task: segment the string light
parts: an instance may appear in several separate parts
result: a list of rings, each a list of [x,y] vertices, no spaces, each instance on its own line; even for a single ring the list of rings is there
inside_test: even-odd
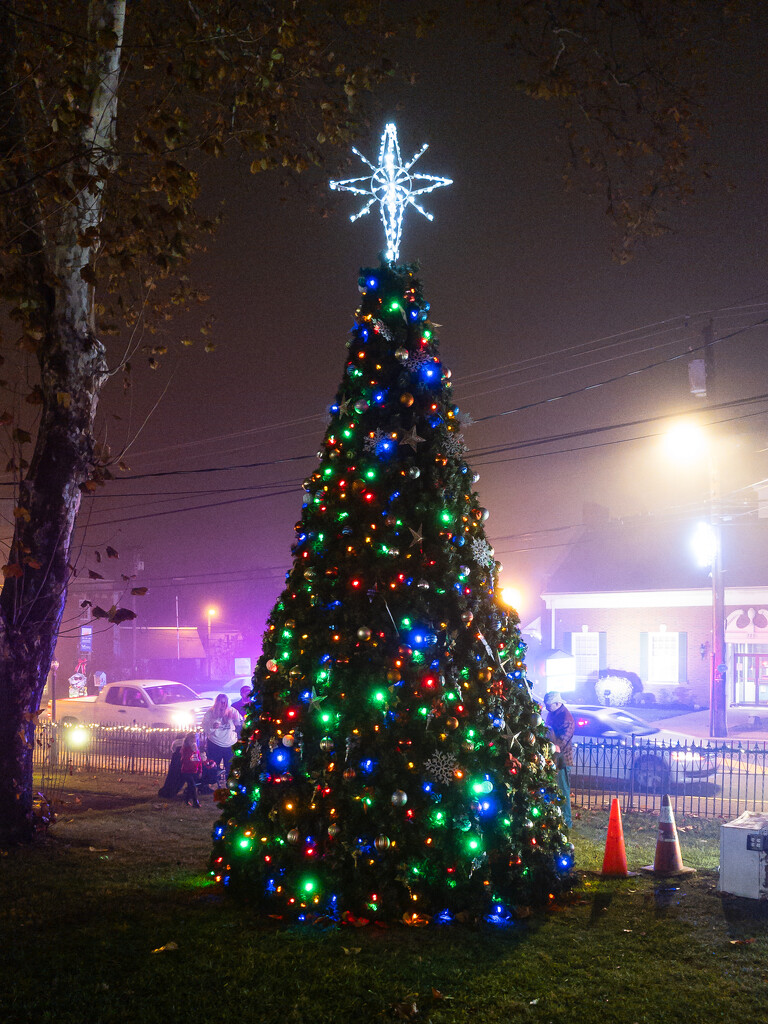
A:
[[[425,302],[411,270],[386,264],[360,274],[361,305],[356,315],[344,374],[314,472],[304,481],[304,502],[284,591],[272,609],[254,682],[259,701],[236,748],[227,801],[215,830],[211,874],[225,887],[255,895],[269,915],[310,920],[315,912],[352,923],[398,919],[416,926],[449,922],[460,909],[479,906],[495,922],[506,922],[510,906],[546,901],[573,866],[543,727],[534,723],[516,614],[497,601],[499,567],[485,536],[486,511],[481,507],[461,446],[454,443],[460,423]]]
[[[410,205],[430,221],[434,218],[416,201],[416,197],[429,193],[438,188],[452,184],[452,179],[421,173],[409,173],[412,167],[429,146],[425,143],[406,165],[402,162],[395,123],[388,123],[383,132],[377,167],[353,147],[352,151],[372,171],[371,175],[330,182],[331,190],[347,191],[357,195],[370,197],[363,207],[349,218],[353,222],[368,213],[378,201],[387,244],[386,257],[391,263],[398,259],[405,208]],[[401,308],[399,302],[395,300],[389,306],[390,313]]]

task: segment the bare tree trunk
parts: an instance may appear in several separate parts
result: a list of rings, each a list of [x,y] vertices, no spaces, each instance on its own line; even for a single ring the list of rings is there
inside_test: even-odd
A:
[[[98,231],[103,211],[103,197],[114,154],[117,95],[126,0],[91,0],[88,10],[88,35],[92,42],[91,88],[88,126],[82,134],[80,152],[73,166],[72,180],[84,181],[66,207],[54,247],[48,248],[43,232],[43,219],[26,153],[23,114],[14,98],[12,67],[16,65],[14,17],[0,7],[0,110],[0,149],[14,155],[17,172],[17,193],[26,229],[20,242],[26,258],[27,290],[37,311],[34,319],[41,338],[38,351],[44,406],[27,477],[20,483],[9,569],[0,594],[0,844],[28,839],[33,833],[33,797],[32,756],[36,713],[50,666],[66,598],[72,538],[80,502],[81,486],[89,477],[93,454],[93,425],[100,391],[107,376],[104,350],[94,331],[92,247],[81,243]]]
[[[17,841],[31,836],[33,791],[31,763],[35,718],[55,647],[57,634],[66,598],[72,537],[80,501],[80,484],[88,478],[92,448],[92,429],[104,367],[102,346],[96,340],[73,334],[67,323],[54,323],[45,341],[47,352],[44,369],[52,386],[44,388],[46,394],[71,394],[70,404],[46,398],[31,466],[20,490],[13,549],[22,569],[22,576],[6,578],[0,599],[0,843]]]

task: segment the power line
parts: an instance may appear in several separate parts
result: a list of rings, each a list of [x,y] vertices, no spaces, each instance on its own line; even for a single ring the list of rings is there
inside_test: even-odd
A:
[[[603,380],[595,383],[583,386],[555,396],[535,401],[498,413],[489,414],[478,418],[474,422],[485,422],[531,409],[583,393],[639,374],[690,356],[709,347],[714,344],[729,340],[745,332],[768,323],[768,317],[745,327],[738,329],[710,343],[704,343],[676,355]]]
[[[588,354],[640,341],[672,330],[691,329],[690,319],[714,315],[720,312],[732,312],[736,315],[754,315],[754,310],[765,307],[765,302],[720,307],[690,315],[679,314],[672,318],[581,343],[480,371],[457,379],[456,384],[463,386],[470,386],[481,382],[483,378],[503,375],[522,370],[527,363],[542,363],[559,356],[573,354]],[[183,442],[150,451],[134,453],[134,457],[150,456],[187,447],[197,446],[220,440],[226,440],[312,422],[325,417],[328,412],[318,413],[312,415],[212,437]],[[600,363],[590,363],[498,388],[468,395],[466,400],[514,387],[526,386],[539,381],[553,378],[567,372],[571,373],[591,367]],[[696,349],[688,348],[685,352],[674,358],[682,358]],[[288,440],[311,436],[305,433],[291,436]],[[661,348],[675,342],[670,340],[655,347]],[[630,353],[625,353],[614,358],[627,358]],[[641,351],[653,351],[654,346]],[[272,443],[265,439],[261,444]],[[241,449],[230,449],[230,453]],[[651,328],[662,327],[660,331]],[[605,340],[610,343],[601,346]],[[625,340],[611,341],[615,338]]]

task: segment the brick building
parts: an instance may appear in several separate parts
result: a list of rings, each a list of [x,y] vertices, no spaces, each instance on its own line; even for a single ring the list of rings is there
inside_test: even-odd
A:
[[[626,521],[609,521],[586,527],[546,582],[542,596],[545,608],[541,624],[541,642],[550,659],[542,659],[548,684],[587,698],[600,673],[613,669],[637,675],[648,700],[708,705],[712,650],[712,585],[709,570],[697,567],[691,551],[691,524],[644,517]],[[728,704],[768,708],[768,520],[756,518],[723,523],[722,536]]]

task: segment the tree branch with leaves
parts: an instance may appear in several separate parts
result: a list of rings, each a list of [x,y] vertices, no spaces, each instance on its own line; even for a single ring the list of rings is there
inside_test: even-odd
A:
[[[385,42],[403,31],[421,31],[429,18],[404,13],[397,3],[230,0],[156,2],[116,0],[0,0],[0,302],[14,328],[14,336],[1,340],[13,374],[0,387],[8,403],[0,411],[9,446],[6,478],[15,488],[15,528],[0,595],[0,842],[27,838],[34,831],[31,759],[37,711],[55,646],[70,577],[72,539],[82,492],[103,483],[112,474],[111,456],[93,435],[100,393],[116,368],[129,375],[125,333],[144,331],[155,337],[143,350],[150,366],[157,366],[171,343],[162,332],[170,314],[200,304],[206,297],[189,276],[189,262],[219,221],[204,210],[200,172],[208,161],[225,156],[245,158],[252,174],[283,168],[297,172],[322,161],[329,146],[348,142],[366,124],[362,96],[393,73]],[[95,609],[92,615],[116,623],[124,620],[126,609]]]

